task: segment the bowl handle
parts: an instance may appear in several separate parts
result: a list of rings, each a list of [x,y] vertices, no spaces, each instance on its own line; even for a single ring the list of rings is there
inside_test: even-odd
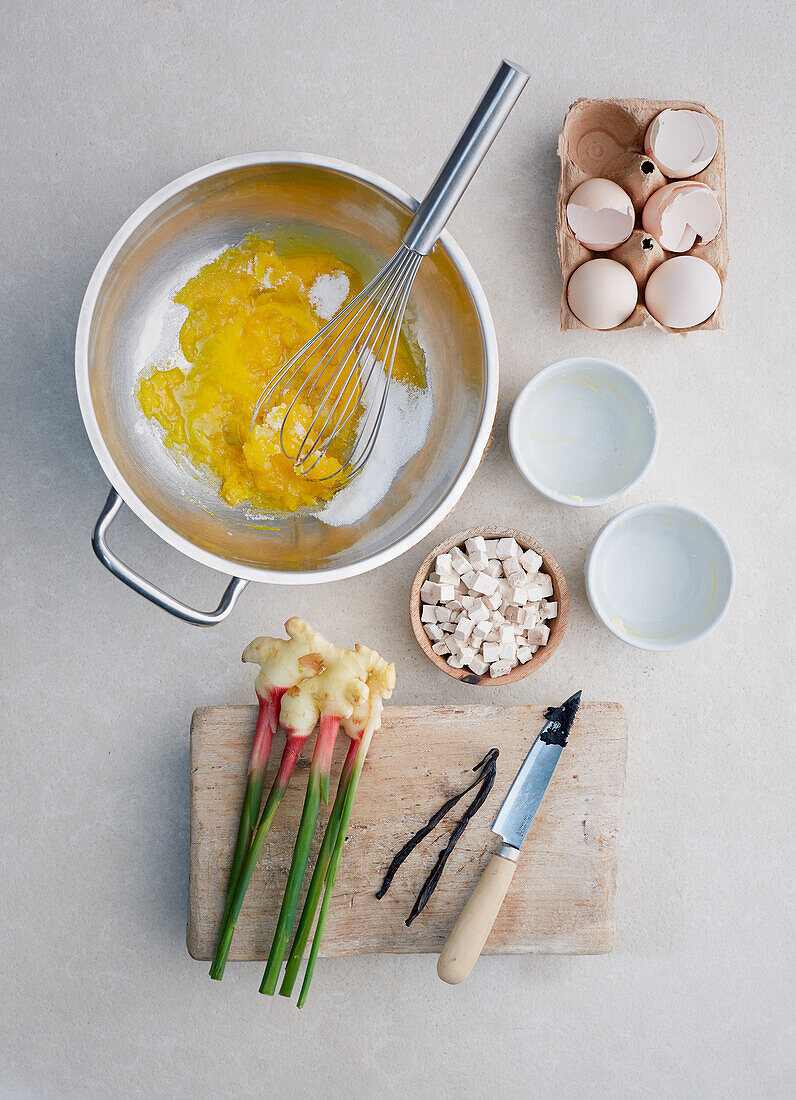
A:
[[[210,612],[199,611],[168,594],[137,573],[121,561],[110,549],[106,541],[106,534],[110,525],[122,506],[122,498],[112,487],[94,530],[92,544],[97,557],[108,570],[132,589],[164,610],[189,623],[199,626],[212,626],[218,624],[229,615],[243,590],[249,582],[239,577],[233,577],[223,594],[217,608]]]

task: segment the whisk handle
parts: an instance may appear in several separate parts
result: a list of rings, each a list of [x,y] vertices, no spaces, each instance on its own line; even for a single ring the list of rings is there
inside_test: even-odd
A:
[[[404,246],[426,256],[432,249],[454,209],[520,95],[529,77],[526,70],[504,59],[445,163],[414,215],[402,238]]]

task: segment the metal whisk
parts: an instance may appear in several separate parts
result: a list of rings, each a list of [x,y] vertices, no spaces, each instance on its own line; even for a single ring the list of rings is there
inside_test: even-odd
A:
[[[528,80],[528,72],[504,60],[436,179],[415,212],[395,254],[372,281],[285,363],[260,396],[252,417],[251,430],[262,412],[264,421],[281,417],[279,428],[280,447],[300,474],[307,476],[320,465],[335,440],[342,442],[342,456],[331,474],[318,473],[318,481],[339,476],[345,470],[349,479],[361,471],[373,450],[385,412],[396,351],[408,298],[421,261],[432,249],[454,209]],[[305,428],[306,417],[312,414],[309,426]]]

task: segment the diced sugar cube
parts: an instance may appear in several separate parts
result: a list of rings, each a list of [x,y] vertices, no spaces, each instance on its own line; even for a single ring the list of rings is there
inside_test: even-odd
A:
[[[512,537],[498,539],[496,550],[496,555],[500,560],[504,560],[510,557],[518,558],[522,552],[516,540]]]
[[[536,578],[531,578],[527,584],[526,587],[528,594],[528,600],[534,603],[537,603],[544,598],[545,594],[544,587],[541,583],[537,583]]]
[[[437,606],[433,605],[423,604],[421,608],[421,622],[426,623],[434,623],[438,621],[438,611]]]
[[[526,637],[529,644],[541,645],[545,645],[549,639],[550,629],[547,625],[542,623],[531,628],[526,631]]]
[[[501,563],[497,560],[488,560],[486,566],[483,571],[496,578],[501,577],[503,572]]]
[[[420,591],[421,600],[428,604],[436,604],[440,602],[440,585],[428,580],[422,584]]]
[[[540,617],[543,619],[551,619],[556,617],[558,613],[558,604],[554,601],[545,601],[547,600],[541,602],[540,609]]]
[[[477,576],[477,573],[471,568],[467,573],[463,574],[461,578],[462,582],[467,589],[472,589]]]
[[[461,601],[461,598],[455,597],[453,600],[448,602],[446,606],[452,613],[463,610],[464,606]]]
[[[527,590],[523,585],[510,587],[507,599],[513,604],[517,606],[523,606],[527,603],[528,597]]]
[[[477,623],[472,632],[471,639],[474,643],[476,642],[480,645],[488,635],[492,629],[491,624],[487,621],[482,621]]]
[[[485,641],[490,642],[499,642],[499,629],[493,626],[492,627],[488,635],[486,636]]]
[[[490,664],[500,659],[500,647],[497,642],[485,641],[482,647],[482,651],[483,659]]]
[[[514,588],[523,587],[527,585],[528,578],[526,573],[520,569],[521,570],[508,572],[506,576],[510,588]]]
[[[475,552],[485,553],[486,550],[484,537],[479,536],[475,536],[465,540],[465,550],[468,556]]]
[[[525,571],[533,575],[539,570],[542,564],[542,559],[540,555],[531,549],[528,549],[520,554],[520,562]]]
[[[432,623],[426,623],[423,628],[427,636],[433,641],[437,641],[442,639],[444,633],[439,625]]]
[[[519,621],[525,628],[529,628],[534,627],[539,621],[538,604],[528,604],[521,611]]]
[[[520,625],[520,617],[521,609],[516,606],[510,606],[506,609],[505,618],[510,622],[517,625]]]
[[[452,613],[448,605],[438,605],[438,606],[430,608],[435,614],[435,621],[439,623],[449,621]]]
[[[527,587],[541,590],[541,597],[530,597],[535,599],[545,598],[553,595],[553,590],[552,579],[549,574],[539,572],[531,577]]]
[[[512,631],[512,637],[510,642],[501,642],[499,645],[499,659],[512,662],[516,660],[516,653],[517,647],[515,638]]]
[[[453,654],[447,658],[447,662],[449,666],[458,669],[464,668],[464,663],[460,656]]]
[[[440,583],[440,577],[439,573],[434,570],[428,574],[428,580],[434,583]]]
[[[458,656],[460,655],[465,643],[458,638],[454,635],[449,635],[446,640],[447,640],[451,653]]]
[[[451,553],[444,553],[438,555],[435,562],[436,571],[441,574],[446,572],[450,573],[452,570],[452,557]]]
[[[525,664],[532,658],[534,651],[531,647],[525,646],[518,646],[517,651],[517,659],[521,664]]]
[[[506,599],[512,587],[512,586],[506,578],[502,577],[498,579],[498,589],[501,593],[502,599]]]
[[[526,628],[519,623],[513,623],[513,631],[518,640],[520,636],[524,635]],[[517,645],[520,644],[519,639]]]
[[[497,579],[484,572],[477,574],[475,581],[471,587],[475,591],[484,595],[492,595],[497,589],[498,583]]]
[[[489,670],[490,677],[495,678],[502,676],[510,672],[513,666],[511,662],[507,660],[500,660],[491,664]]]
[[[485,551],[470,551],[468,556],[474,570],[479,571],[485,571],[489,563],[488,557]]]
[[[455,593],[452,585],[444,584],[439,584],[440,596],[438,602],[445,603],[454,598]]]
[[[450,648],[447,641],[443,639],[443,640],[434,643],[431,648],[437,655],[444,656],[450,653]]]
[[[487,539],[485,541],[485,548],[489,558],[497,558],[497,549],[498,539],[491,540]]]
[[[500,610],[492,612],[491,619],[493,627],[497,629],[505,623],[505,618]]]
[[[513,643],[514,639],[514,635],[513,626],[510,624],[504,624],[499,629],[499,637],[500,643],[509,642]]]
[[[455,629],[455,623],[451,622],[444,622],[439,624],[442,631],[446,634],[452,634]]]
[[[463,641],[469,638],[476,624],[468,617],[462,617],[456,625],[454,636]]]
[[[439,583],[450,585],[455,591],[460,585],[460,579],[459,575],[452,571],[450,572],[439,574]]]
[[[464,610],[470,610],[473,606],[475,602],[476,597],[467,594],[460,596],[458,601],[460,601]]]
[[[462,660],[464,664],[468,664],[477,653],[475,647],[467,645],[463,647],[460,654]]]
[[[469,560],[459,547],[455,547],[450,551],[451,565],[453,569],[457,574],[461,575],[466,572],[470,571],[471,567]]]
[[[476,601],[468,616],[473,620],[474,623],[480,623],[489,620],[491,612],[489,608],[481,601]]]
[[[489,596],[483,597],[485,605],[489,608],[490,611],[496,611],[500,609],[502,604],[502,596],[499,590]]]
[[[477,652],[467,663],[473,673],[480,676],[485,674],[488,670],[489,666]]]
[[[512,573],[517,573],[522,569],[518,557],[515,555],[511,555],[503,559],[503,566],[504,572],[507,577]]]

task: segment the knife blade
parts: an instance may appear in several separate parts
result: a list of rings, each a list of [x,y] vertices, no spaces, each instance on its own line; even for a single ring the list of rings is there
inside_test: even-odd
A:
[[[566,744],[580,704],[581,694],[579,690],[558,707],[548,709],[544,714],[547,720],[518,771],[492,825],[492,831],[504,840],[498,852],[494,853],[449,935],[438,960],[437,971],[440,978],[450,984],[457,984],[466,978],[480,955],[513,878],[521,848]]]
[[[492,826],[492,831],[503,838],[506,844],[518,851],[522,846],[566,744],[582,696],[580,690],[558,707],[548,709],[545,715],[547,720],[521,766],[498,813]]]

